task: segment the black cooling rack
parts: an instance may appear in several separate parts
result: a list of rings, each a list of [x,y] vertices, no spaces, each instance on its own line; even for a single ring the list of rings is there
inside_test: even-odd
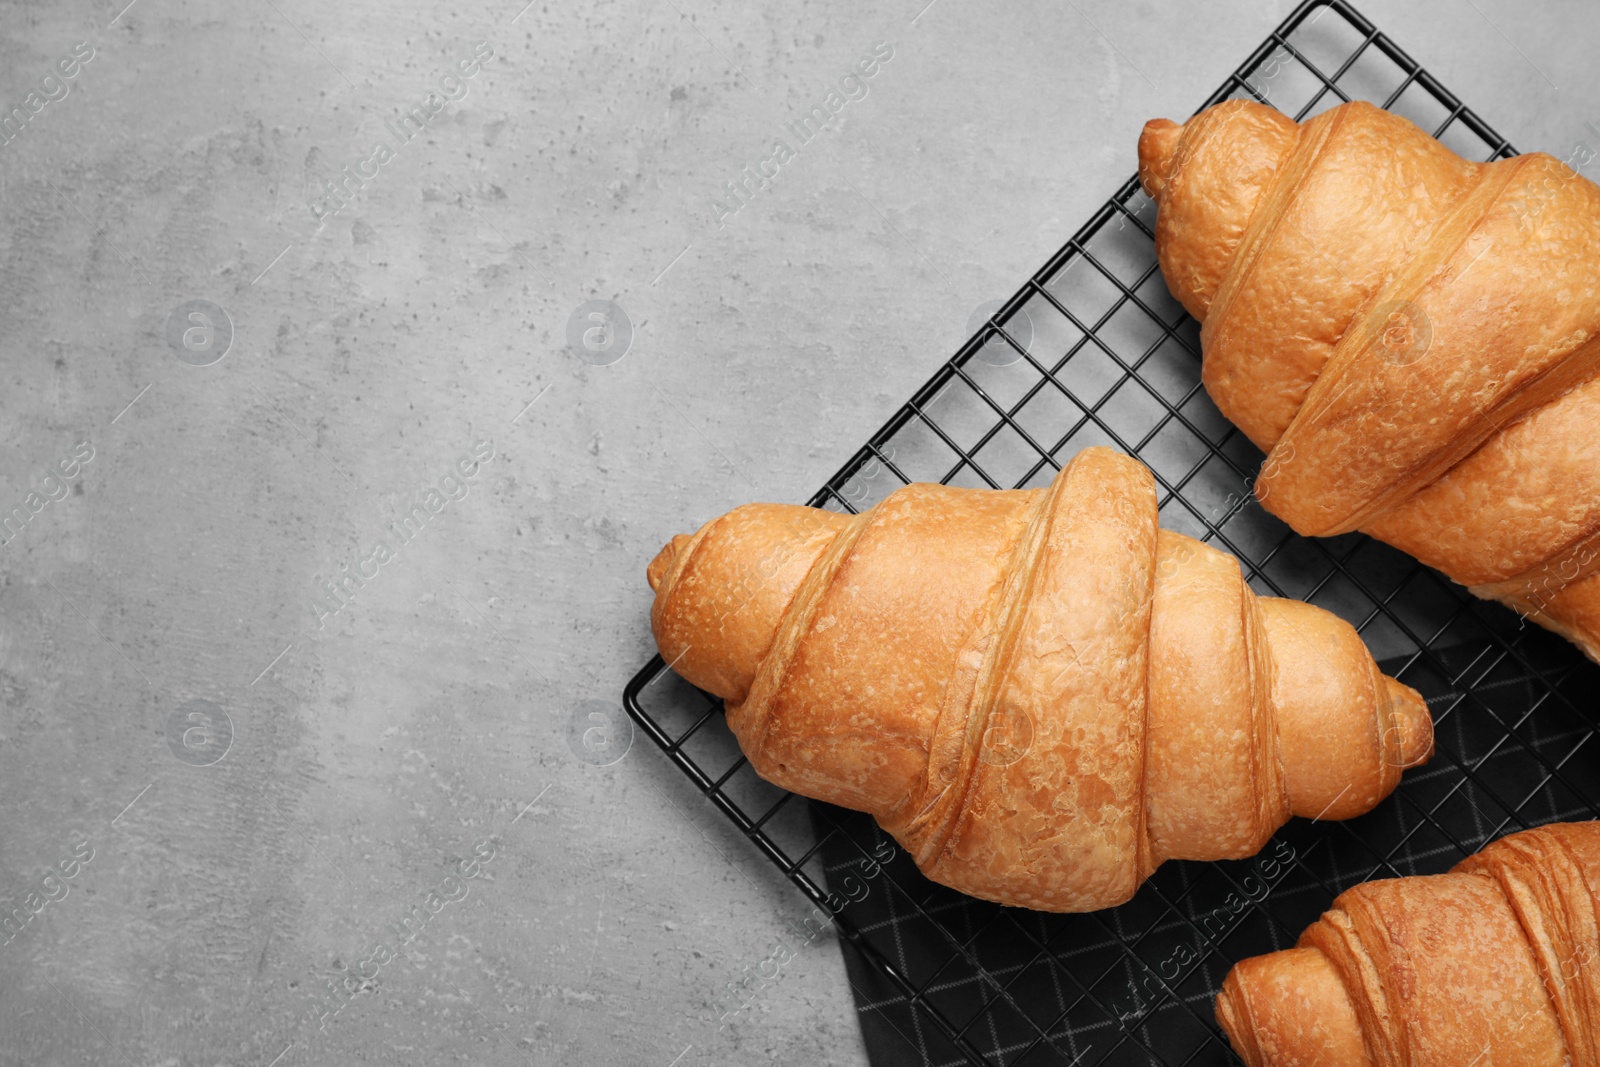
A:
[[[1048,915],[981,902],[927,882],[870,818],[787,794],[756,778],[723,721],[720,702],[683,682],[656,657],[628,684],[624,702],[637,724],[697,786],[835,924],[874,1063],[944,1065],[1222,1064],[1236,1062],[1213,1018],[1212,999],[1233,961],[1289,946],[1341,891],[1367,879],[1440,872],[1503,833],[1557,820],[1600,818],[1600,769],[1593,756],[1593,697],[1600,672],[1568,645],[1379,543],[1358,535],[1302,540],[1256,504],[1248,486],[1263,457],[1214,407],[1200,385],[1199,330],[1163,285],[1153,248],[1154,205],[1132,178],[811,498],[810,505],[854,514],[911,480],[997,488],[1043,486],[1079,448],[1102,443],[1143,459],[1157,475],[1163,524],[1234,553],[1257,592],[1308,600],[1355,623],[1388,671],[1425,693],[1435,716],[1438,754],[1371,814],[1343,823],[1290,822],[1254,860],[1214,863],[1169,862],[1123,907],[1087,915]],[[1363,98],[1404,115],[1467,158],[1496,159],[1516,154],[1508,143],[1346,2],[1315,0],[1301,5],[1203,106],[1246,95],[1303,119],[1344,101]]]

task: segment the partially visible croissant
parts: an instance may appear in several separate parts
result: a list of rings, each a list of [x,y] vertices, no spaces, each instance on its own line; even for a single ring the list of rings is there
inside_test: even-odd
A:
[[[1217,1005],[1218,1019],[1248,1067],[1593,1067],[1600,1062],[1600,822],[1553,824],[1504,837],[1443,875],[1368,882],[1347,891],[1300,938],[1298,947],[1242,961],[1226,977]]]
[[[1202,326],[1204,384],[1222,412],[1269,455],[1255,487],[1262,504],[1305,536],[1364,530],[1565,636],[1600,661],[1600,238],[1600,188],[1551,156],[1536,153],[1490,163],[1467,162],[1405,119],[1361,102],[1343,104],[1300,124],[1266,106],[1238,99],[1214,106],[1182,126],[1161,118],[1146,124],[1139,143],[1140,182],[1157,203],[1156,248],[1169,288]]]
[[[1432,751],[1432,723],[1417,692],[1381,674],[1353,628],[1328,612],[1298,602],[1254,596],[1233,558],[1182,535],[1158,529],[1154,479],[1142,464],[1105,448],[1080,451],[1048,490],[994,491],[916,484],[901,488],[858,517],[787,505],[746,505],[671,541],[649,565],[653,630],[662,655],[687,680],[726,699],[728,724],[759,775],[797,793],[870,813],[908,850],[927,877],[978,897],[1046,911],[1083,911],[1120,904],[1166,858],[1215,859],[1253,855],[1290,814],[1344,819],[1369,810]]]

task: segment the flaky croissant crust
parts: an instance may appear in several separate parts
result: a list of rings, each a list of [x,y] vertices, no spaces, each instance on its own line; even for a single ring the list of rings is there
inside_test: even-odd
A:
[[[1182,126],[1163,119],[1147,123],[1139,144],[1141,182],[1157,204],[1156,250],[1171,291],[1202,324],[1205,385],[1220,409],[1269,455],[1255,486],[1262,503],[1303,535],[1328,535],[1362,529],[1563,634],[1600,660],[1600,287],[1600,188],[1542,152],[1484,164],[1466,161],[1403,118],[1358,101],[1336,107],[1301,124],[1255,102],[1235,100],[1212,107]]]
[[[1296,948],[1243,961],[1228,974],[1218,999],[1217,1017],[1248,1067],[1597,1067],[1600,1063],[1600,822],[1550,825],[1504,837],[1443,875],[1369,882],[1341,894],[1328,912],[1302,935]]]
[[[980,897],[1042,910],[1080,911],[1122,903],[1163,859],[1240,857],[1254,854],[1291,813],[1341,819],[1368,810],[1393,789],[1402,770],[1431,753],[1431,720],[1417,693],[1380,673],[1352,627],[1317,607],[1254,595],[1232,557],[1158,526],[1154,480],[1144,465],[1105,448],[1081,451],[1046,490],[990,491],[917,484],[901,488],[859,517],[779,505],[747,505],[674,540],[651,562],[652,624],[661,654],[683,677],[726,699],[729,724],[758,774],[787,789],[873,814],[931,878]]]

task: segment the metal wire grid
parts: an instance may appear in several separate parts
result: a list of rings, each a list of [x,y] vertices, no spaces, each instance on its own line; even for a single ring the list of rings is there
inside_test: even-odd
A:
[[[624,700],[632,717],[709,799],[814,902],[834,917],[871,1049],[888,1061],[928,1064],[1190,1064],[1235,1062],[1212,1018],[1210,1001],[1234,960],[1287,946],[1345,888],[1367,879],[1441,871],[1503,833],[1564,818],[1600,818],[1600,772],[1574,759],[1595,732],[1584,691],[1597,674],[1571,647],[1483,602],[1388,547],[1358,535],[1314,541],[1299,538],[1255,503],[1248,486],[1262,455],[1221,417],[1200,386],[1198,328],[1166,291],[1152,250],[1154,206],[1132,178],[812,497],[811,505],[854,514],[903,484],[920,479],[997,488],[1042,486],[1083,446],[1105,443],[1141,458],[1156,472],[1163,525],[1209,541],[1237,556],[1256,591],[1314,602],[1351,620],[1393,673],[1427,694],[1436,718],[1438,756],[1375,812],[1347,823],[1290,823],[1258,859],[1217,864],[1169,863],[1126,906],[1086,916],[1053,916],[983,903],[926,882],[899,849],[883,864],[890,845],[869,817],[796,798],[756,778],[721,718],[720,702],[682,682],[656,657],[628,684]],[[1509,158],[1512,147],[1346,2],[1311,0],[1297,9],[1202,107],[1245,94],[1303,119],[1345,100],[1367,99],[1405,115],[1469,158]]]

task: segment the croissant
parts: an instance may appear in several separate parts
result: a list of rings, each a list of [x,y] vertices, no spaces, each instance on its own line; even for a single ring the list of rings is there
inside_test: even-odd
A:
[[[1123,903],[1165,858],[1230,859],[1254,854],[1290,815],[1345,819],[1373,808],[1432,748],[1432,721],[1418,693],[1380,672],[1352,626],[1319,608],[1253,594],[1232,557],[1178,533],[1158,529],[1155,479],[1141,463],[1106,448],[1079,452],[1047,489],[995,491],[912,483],[856,517],[789,505],[748,504],[669,542],[649,565],[653,632],[663,658],[694,685],[725,698],[728,724],[758,775],[793,792],[872,814],[931,879],[980,898],[1047,911],[1084,911]]]
[[[1301,937],[1296,948],[1241,961],[1227,976],[1217,1002],[1217,1015],[1235,1049],[1249,1067],[1591,1067],[1600,1063],[1600,895],[1600,822],[1552,824],[1504,837],[1442,875],[1368,882],[1347,891]]]
[[[1405,119],[1362,102],[1341,104],[1301,124],[1254,101],[1234,100],[1213,106],[1182,126],[1161,118],[1147,123],[1139,142],[1139,179],[1158,206],[1155,235],[1158,260],[1172,293],[1202,325],[1203,383],[1220,410],[1268,455],[1254,489],[1263,505],[1304,536],[1364,531],[1570,639],[1600,661],[1600,376],[1600,187],[1542,152],[1484,164],[1463,159]]]

